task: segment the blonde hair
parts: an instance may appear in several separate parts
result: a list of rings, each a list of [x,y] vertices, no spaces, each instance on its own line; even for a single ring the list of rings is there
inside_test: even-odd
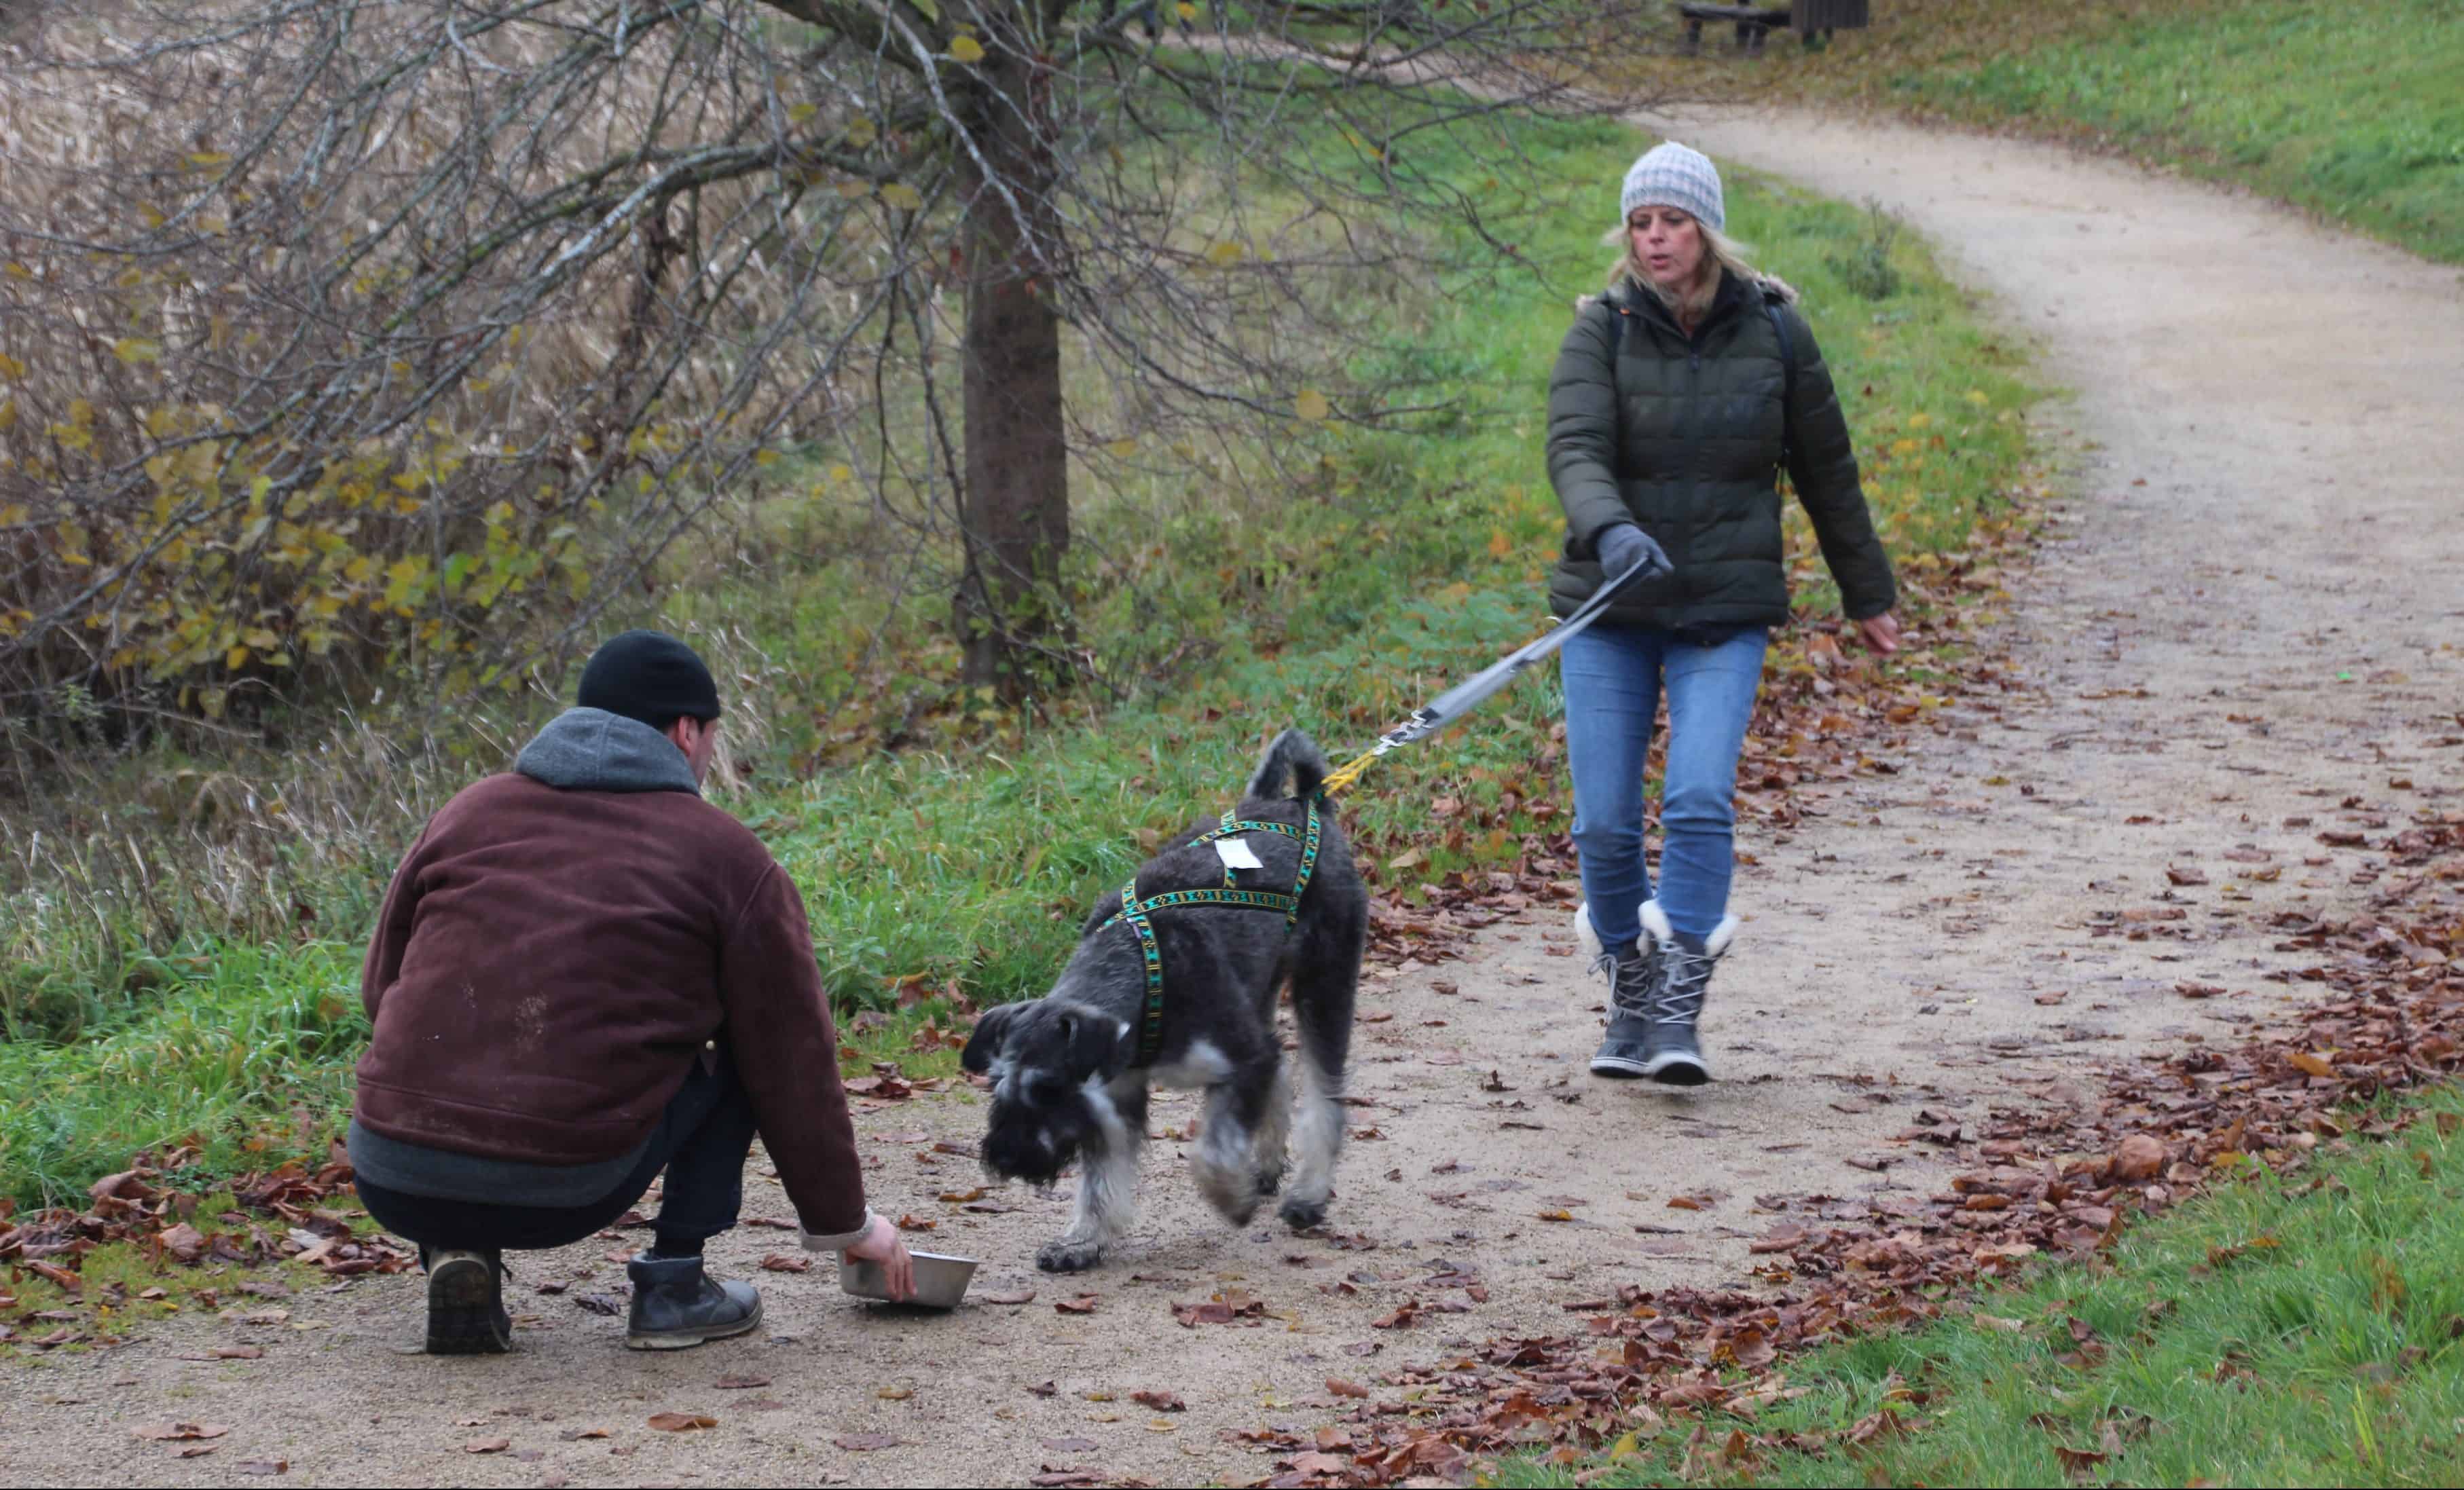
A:
[[[1701,274],[1697,288],[1682,299],[1657,284],[1635,257],[1630,221],[1623,221],[1603,234],[1602,245],[1619,251],[1607,277],[1607,288],[1614,290],[1628,283],[1651,295],[1681,318],[1699,317],[1708,306],[1721,282],[1722,274]],[[1704,243],[1705,262],[1727,274],[1732,274],[1750,287],[1772,283],[1751,264],[1748,248],[1695,217],[1694,221]]]

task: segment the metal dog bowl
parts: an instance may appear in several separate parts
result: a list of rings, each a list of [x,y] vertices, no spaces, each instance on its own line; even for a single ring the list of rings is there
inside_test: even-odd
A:
[[[915,1285],[914,1297],[905,1301],[891,1301],[882,1266],[878,1262],[857,1260],[841,1255],[839,1280],[843,1291],[856,1297],[940,1309],[952,1309],[958,1305],[979,1265],[978,1260],[912,1250]]]

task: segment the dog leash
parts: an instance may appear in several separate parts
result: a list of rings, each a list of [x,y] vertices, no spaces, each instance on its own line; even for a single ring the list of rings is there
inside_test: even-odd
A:
[[[1433,735],[1458,720],[1530,667],[1549,656],[1604,614],[1612,602],[1652,569],[1647,559],[1636,563],[1616,579],[1606,583],[1572,614],[1541,635],[1420,708],[1400,724],[1380,736],[1369,750],[1331,773],[1322,782],[1321,793],[1330,797],[1353,785],[1375,759],[1395,749]]]

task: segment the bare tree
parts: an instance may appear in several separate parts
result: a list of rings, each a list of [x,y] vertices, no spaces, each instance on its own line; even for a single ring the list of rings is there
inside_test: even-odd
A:
[[[0,685],[11,697],[220,712],[241,690],[411,658],[470,688],[513,679],[645,581],[653,560],[719,500],[807,469],[781,450],[826,449],[879,541],[945,570],[969,678],[1021,698],[1085,663],[1069,639],[1070,469],[1142,459],[1192,431],[1396,414],[1414,395],[1346,358],[1381,342],[1397,297],[1436,293],[1429,220],[1469,224],[1492,267],[1516,258],[1472,191],[1417,164],[1422,153],[1475,151],[1516,172],[1515,116],[1585,106],[1563,80],[1658,19],[1656,7],[1511,0],[1115,7],[1111,0],[127,0],[18,16],[0,44]]]

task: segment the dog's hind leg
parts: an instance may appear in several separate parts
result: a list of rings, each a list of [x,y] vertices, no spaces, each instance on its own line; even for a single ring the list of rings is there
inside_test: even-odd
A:
[[[1037,1265],[1046,1272],[1075,1272],[1097,1265],[1106,1248],[1127,1233],[1135,1219],[1135,1185],[1140,1148],[1146,1132],[1147,1094],[1142,1083],[1130,1092],[1090,1085],[1089,1098],[1100,1117],[1100,1136],[1090,1138],[1081,1149],[1080,1172],[1071,1223],[1063,1236],[1038,1249]]]
[[[1253,1143],[1253,1155],[1257,1192],[1264,1196],[1277,1194],[1287,1166],[1287,1146],[1291,1118],[1292,1095],[1288,1063],[1278,1059]]]
[[[1339,923],[1314,928],[1294,970],[1292,998],[1302,1077],[1295,1102],[1292,1137],[1298,1170],[1279,1210],[1280,1217],[1296,1230],[1322,1223],[1332,1193],[1334,1171],[1344,1134],[1342,1104],[1365,919],[1346,916]]]
[[[1260,1131],[1266,1126],[1265,1110],[1276,1081],[1267,1071],[1234,1071],[1229,1079],[1207,1087],[1197,1151],[1192,1160],[1197,1184],[1205,1199],[1235,1227],[1245,1224],[1254,1214],[1260,1197],[1257,1153]]]

